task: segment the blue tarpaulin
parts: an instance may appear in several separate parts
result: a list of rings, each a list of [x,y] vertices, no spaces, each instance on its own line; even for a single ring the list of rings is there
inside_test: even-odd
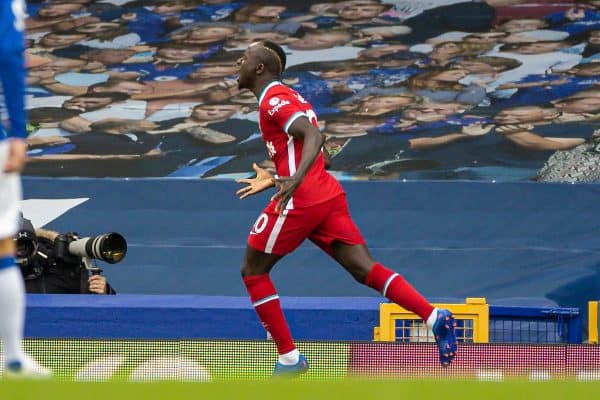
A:
[[[497,304],[551,304],[582,307],[588,299],[600,298],[600,237],[598,233],[598,205],[600,186],[593,184],[488,183],[480,182],[344,182],[352,213],[376,259],[402,274],[429,298],[485,297]],[[142,294],[185,294],[242,296],[246,294],[239,273],[247,233],[272,193],[264,193],[243,201],[235,197],[236,183],[229,181],[158,179],[123,180],[24,178],[24,199],[55,199],[90,198],[47,224],[47,228],[90,235],[116,230],[125,236],[129,246],[126,258],[119,264],[103,266],[110,282],[119,293]],[[358,284],[330,258],[309,242],[280,262],[273,272],[275,285],[283,296],[379,296],[370,289]]]

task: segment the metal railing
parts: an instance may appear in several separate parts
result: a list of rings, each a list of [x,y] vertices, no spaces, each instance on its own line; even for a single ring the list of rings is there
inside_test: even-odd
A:
[[[459,343],[559,343],[583,343],[583,326],[582,317],[579,308],[494,306],[488,305],[485,298],[467,298],[464,304],[435,304],[436,307],[449,309],[453,313],[457,323],[455,330]],[[433,335],[419,316],[393,303],[382,303],[380,307],[380,325],[374,328],[374,340],[378,341],[407,343],[418,342],[434,342]],[[598,344],[598,302],[589,302],[589,325],[588,329],[589,343]]]

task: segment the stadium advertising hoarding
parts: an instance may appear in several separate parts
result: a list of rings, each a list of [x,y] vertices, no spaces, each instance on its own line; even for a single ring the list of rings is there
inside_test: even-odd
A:
[[[453,378],[487,381],[498,381],[515,378],[524,378],[532,380],[571,379],[581,381],[600,381],[600,347],[584,345],[470,344],[460,345],[460,355],[450,368],[442,368],[437,361],[437,351],[434,344],[416,343],[407,344],[391,343],[302,341],[297,345],[312,361],[310,370],[303,380],[330,380],[350,377],[361,378],[395,378],[408,379]],[[121,381],[143,381],[174,380],[202,382],[236,380],[262,380],[271,378],[275,345],[271,341],[203,340],[126,340],[28,339],[25,344],[26,349],[42,364],[52,369],[57,380],[98,381],[112,380]]]

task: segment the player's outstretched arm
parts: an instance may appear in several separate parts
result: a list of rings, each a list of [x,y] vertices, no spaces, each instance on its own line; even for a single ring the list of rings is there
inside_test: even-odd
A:
[[[237,179],[236,182],[242,184],[246,185],[237,191],[236,194],[240,199],[243,199],[250,196],[261,192],[275,185],[275,181],[271,173],[264,169],[260,167],[255,163],[253,163],[253,168],[257,175],[253,178],[241,179]]]
[[[279,200],[275,210],[281,213],[284,211],[295,190],[299,187],[304,177],[310,169],[315,161],[323,145],[324,139],[319,130],[305,117],[298,117],[291,125],[288,130],[288,134],[298,139],[303,141],[301,160],[296,172],[293,176],[285,177],[281,177],[275,180],[278,186],[278,192],[273,196],[272,200]]]

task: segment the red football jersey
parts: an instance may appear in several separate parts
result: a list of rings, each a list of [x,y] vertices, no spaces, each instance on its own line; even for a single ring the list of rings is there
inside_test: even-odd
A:
[[[259,124],[263,140],[266,144],[269,155],[275,165],[277,174],[282,177],[294,175],[301,161],[303,141],[295,138],[287,133],[288,129],[297,118],[306,117],[318,129],[317,117],[311,105],[297,92],[281,83],[276,81],[265,87],[259,97]],[[326,171],[322,153],[319,153],[313,165],[306,175],[303,181],[294,193],[292,198],[288,204],[287,209],[306,207],[326,201],[344,193],[342,188],[338,181]]]

